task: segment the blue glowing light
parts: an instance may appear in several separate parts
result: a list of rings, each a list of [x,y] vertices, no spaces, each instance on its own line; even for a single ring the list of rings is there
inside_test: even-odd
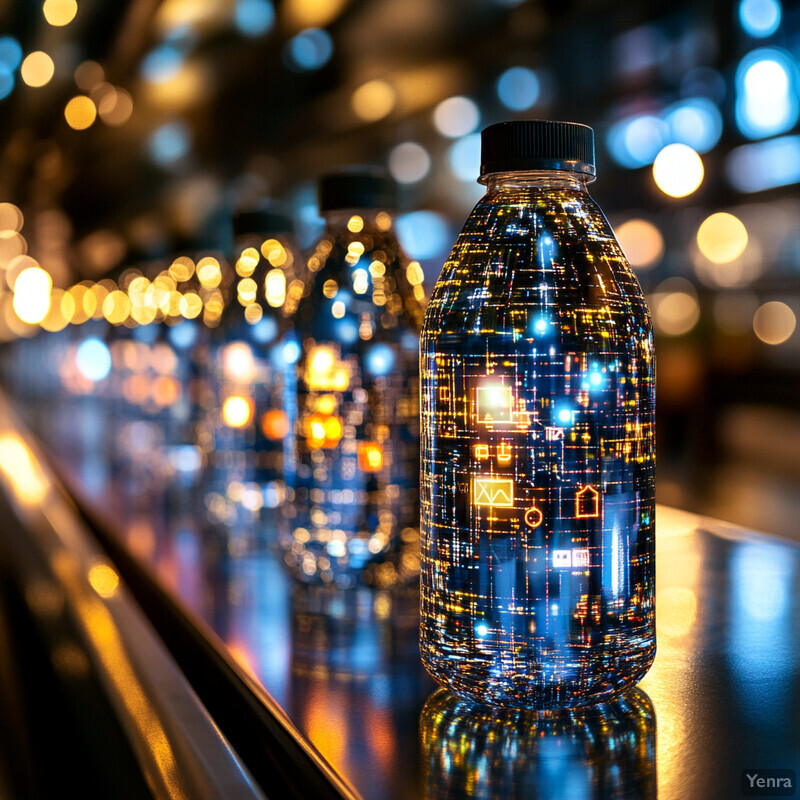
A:
[[[278,324],[271,316],[263,316],[260,320],[251,326],[250,333],[254,341],[263,344],[268,343],[275,339],[278,333]]]
[[[6,67],[9,72],[16,70],[21,64],[23,52],[21,47],[17,40],[10,36],[0,36],[0,67]]]
[[[301,32],[287,43],[285,51],[285,57],[290,67],[302,71],[310,71],[318,69],[328,62],[333,52],[333,43],[329,34],[324,29],[310,28]]]
[[[257,37],[266,33],[274,26],[275,14],[272,3],[268,0],[237,0],[234,16],[235,23],[239,32],[245,36],[252,37]]]
[[[171,122],[163,125],[152,134],[147,142],[150,155],[153,161],[161,166],[165,166],[176,162],[187,154],[191,145],[191,135],[187,126],[181,122]]]
[[[140,73],[145,80],[152,83],[163,83],[175,77],[182,67],[184,60],[184,56],[180,49],[171,44],[163,44],[152,50],[144,57],[140,66]]]
[[[726,174],[731,185],[739,191],[751,193],[800,182],[800,135],[780,137],[761,142],[741,146],[731,151],[726,159]]]
[[[489,631],[489,627],[487,623],[483,621],[480,621],[475,624],[474,630],[477,637],[482,638],[488,635]]]
[[[776,32],[781,23],[782,11],[780,0],[742,0],[739,7],[739,17],[742,27],[746,33],[755,38],[767,37]]]
[[[137,341],[147,344],[153,344],[158,336],[159,326],[151,324],[142,324],[144,325],[139,325],[132,329],[132,337]]]
[[[14,75],[12,73],[5,65],[0,64],[0,100],[6,98],[13,90],[15,83]]]
[[[608,149],[615,161],[625,168],[634,169],[651,164],[660,150],[669,142],[669,130],[665,122],[655,115],[640,115],[621,120],[613,125],[608,132],[606,142]]]
[[[448,160],[451,170],[459,180],[473,182],[479,173],[480,161],[481,136],[476,133],[462,137],[452,144],[448,152]]]
[[[737,126],[746,137],[753,139],[763,138],[788,131],[797,123],[800,112],[800,79],[796,62],[789,53],[777,48],[760,48],[749,53],[741,60],[736,73],[736,95],[735,114]]]
[[[397,219],[396,228],[398,237],[403,248],[410,257],[416,259],[422,259],[435,258],[443,254],[448,247],[450,240],[450,236],[446,222],[442,215],[436,212],[428,210],[421,210],[402,215]]]
[[[504,72],[497,81],[497,93],[500,100],[507,108],[517,111],[527,110],[536,104],[540,95],[541,88],[539,79],[534,71],[524,67],[512,67]]]
[[[358,324],[351,318],[347,316],[335,321],[333,327],[336,338],[343,343],[350,344],[354,343],[358,338]]]
[[[562,405],[555,408],[555,418],[557,422],[563,425],[568,425],[572,422],[573,410],[570,406]]]
[[[79,345],[76,355],[76,366],[81,375],[92,382],[99,382],[107,377],[112,367],[112,359],[108,348],[102,340],[93,337],[86,340]]]
[[[691,147],[700,153],[707,152],[715,146],[721,137],[723,126],[721,113],[716,105],[706,97],[697,97],[682,101],[670,107],[665,114],[665,121],[669,128],[670,143],[682,143]]]
[[[190,320],[186,320],[175,325],[169,328],[168,333],[169,339],[173,346],[179,349],[186,349],[192,346],[196,341],[198,332],[196,324]]]
[[[300,355],[301,350],[299,345],[296,341],[289,339],[283,346],[281,355],[287,364],[292,364],[296,363]]]
[[[388,375],[394,365],[395,357],[393,350],[388,344],[375,344],[368,351],[365,358],[365,365],[367,370],[374,375],[379,376],[383,376]]]

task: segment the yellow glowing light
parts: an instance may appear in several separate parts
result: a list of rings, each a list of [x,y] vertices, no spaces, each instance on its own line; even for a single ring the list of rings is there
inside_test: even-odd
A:
[[[256,364],[252,349],[246,342],[233,342],[225,347],[223,351],[223,372],[226,379],[238,383],[252,383],[256,376]]]
[[[341,422],[338,417],[318,414],[312,414],[307,421],[307,435],[306,437],[308,446],[313,449],[322,448],[330,449],[336,447],[340,442],[343,432],[343,427]]]
[[[199,295],[193,292],[190,292],[183,295],[179,302],[179,310],[182,316],[188,319],[194,319],[202,312],[203,302]]]
[[[47,316],[39,323],[43,329],[53,333],[64,329],[70,320],[64,315],[62,309],[63,299],[66,293],[62,289],[56,288],[52,288],[51,293],[50,305]]]
[[[478,422],[484,424],[511,423],[513,419],[513,400],[511,387],[498,384],[490,384],[485,386],[478,387],[476,394],[476,411]]]
[[[286,0],[281,6],[281,11],[288,25],[293,29],[298,30],[311,27],[324,28],[334,21],[350,0]]]
[[[476,506],[509,507],[513,507],[513,479],[495,478],[487,476],[474,476],[473,481],[473,501]]]
[[[680,291],[655,295],[653,303],[654,319],[656,327],[659,332],[668,336],[681,336],[691,331],[699,321],[700,313],[700,308],[696,297],[688,292]]]
[[[211,289],[219,286],[222,278],[220,265],[217,259],[211,256],[202,258],[197,264],[196,271],[197,278],[203,288]]]
[[[273,409],[266,412],[262,415],[261,423],[262,431],[267,438],[273,441],[279,441],[285,438],[289,434],[290,430],[289,420],[287,415],[284,411]]]
[[[42,321],[47,315],[50,307],[52,283],[52,277],[39,266],[26,268],[17,276],[14,287],[13,309],[19,319],[29,324],[36,324]]]
[[[282,270],[277,268],[269,271],[266,276],[265,281],[265,291],[268,304],[273,307],[278,308],[282,306],[286,298],[286,276]]]
[[[689,146],[679,143],[673,143],[663,148],[656,157],[653,166],[653,176],[656,184],[661,191],[670,196],[678,198],[687,196],[695,191],[702,183],[704,176],[704,168],[702,160],[697,152]]]
[[[726,264],[735,260],[742,255],[748,244],[748,234],[745,225],[734,215],[723,212],[718,212],[705,219],[697,231],[697,244],[700,251],[708,260],[716,264]]]
[[[363,120],[370,122],[379,120],[387,116],[394,108],[396,101],[396,93],[392,86],[385,81],[376,79],[369,81],[356,89],[351,98],[351,105],[357,116]]]
[[[333,369],[336,359],[333,349],[326,346],[318,346],[313,348],[309,354],[308,363],[308,367],[309,373],[313,376],[320,377],[329,374]]]
[[[590,485],[587,485],[576,493],[575,500],[575,514],[576,518],[597,518],[600,514],[600,493],[596,488]]]
[[[182,256],[175,259],[169,268],[169,274],[176,283],[181,283],[189,280],[194,275],[195,265],[192,259],[186,256]]]
[[[42,51],[34,51],[27,56],[22,63],[20,69],[21,76],[25,84],[32,87],[40,87],[45,85],[52,79],[54,72],[54,63],[51,57],[46,53]]]
[[[103,81],[105,77],[104,69],[100,64],[92,60],[83,61],[75,70],[74,77],[76,85],[83,91],[88,92]]]
[[[40,503],[45,497],[47,492],[47,483],[39,465],[32,453],[22,439],[15,434],[5,434],[0,437],[0,472],[4,473],[6,478],[22,501],[31,505]]]
[[[672,637],[682,637],[690,631],[696,621],[697,609],[697,601],[695,593],[690,588],[674,586],[658,590],[656,597],[658,612],[656,622],[657,634]]]
[[[421,285],[424,281],[424,273],[419,262],[417,261],[411,261],[406,268],[406,274],[407,278],[413,287],[414,286]]]
[[[46,20],[51,26],[58,27],[68,25],[74,18],[77,12],[78,8],[76,0],[45,0],[43,7],[43,13]]]
[[[335,396],[331,394],[326,394],[319,397],[316,402],[316,410],[323,415],[331,415],[336,411],[337,402]]]
[[[664,240],[658,228],[650,222],[642,219],[631,219],[619,226],[616,230],[617,239],[632,267],[638,270],[644,270],[654,267],[661,259],[664,252]]]
[[[236,272],[242,277],[249,277],[253,272],[257,266],[260,260],[260,256],[258,250],[253,247],[248,247],[243,250],[236,263]]]
[[[369,287],[369,276],[367,270],[363,269],[357,269],[352,272],[353,287],[356,294],[365,294]]]
[[[90,127],[95,121],[97,114],[97,110],[95,105],[89,97],[84,95],[78,95],[70,100],[67,104],[64,111],[65,118],[69,126],[76,130],[84,130]]]
[[[120,581],[119,576],[115,570],[110,566],[106,564],[95,564],[89,571],[88,578],[91,585],[96,592],[103,598],[109,598],[116,594]]]
[[[358,447],[358,458],[359,468],[364,472],[377,472],[381,470],[383,466],[383,453],[381,445],[375,442],[363,442]]]
[[[281,243],[275,239],[268,239],[262,243],[261,251],[264,256],[270,263],[274,267],[281,267],[286,263],[288,256],[287,252]]]
[[[358,233],[362,231],[364,226],[364,222],[363,218],[359,215],[352,215],[348,221],[347,226],[348,230],[354,233]]]
[[[481,460],[485,460],[489,458],[489,448],[488,444],[478,444],[474,446],[474,454],[476,459]]]
[[[102,302],[102,312],[107,321],[113,324],[118,325],[122,324],[130,315],[132,305],[130,299],[126,293],[120,290],[116,290],[109,293]]]
[[[796,316],[792,309],[785,303],[778,301],[770,301],[760,306],[755,313],[753,320],[753,329],[759,340],[770,345],[778,345],[788,340],[794,332],[796,327]]]
[[[222,415],[224,423],[229,427],[234,428],[241,428],[246,426],[250,421],[252,417],[252,404],[247,398],[236,395],[232,395],[225,399],[222,408]]]
[[[344,317],[346,311],[344,302],[340,301],[335,301],[332,306],[331,312],[334,318],[340,319]]]
[[[21,211],[14,203],[2,202],[0,205],[0,232],[10,231],[15,232],[19,232],[23,225],[23,216]]]
[[[129,92],[119,87],[115,87],[110,91],[105,93],[99,100],[97,104],[99,116],[108,125],[114,127],[120,126],[126,123],[130,118],[133,112],[133,101]]]
[[[251,278],[242,278],[237,285],[237,297],[241,305],[247,305],[251,304],[255,301],[257,292],[257,283]]]
[[[327,298],[333,298],[336,294],[338,290],[338,285],[336,281],[332,279],[327,279],[323,285],[323,295]]]
[[[391,228],[392,224],[392,217],[388,212],[384,211],[379,211],[376,217],[376,224],[377,228],[381,231],[387,231]]]
[[[251,325],[254,325],[262,319],[263,315],[263,310],[259,304],[255,303],[251,303],[244,308],[244,316],[247,323]]]

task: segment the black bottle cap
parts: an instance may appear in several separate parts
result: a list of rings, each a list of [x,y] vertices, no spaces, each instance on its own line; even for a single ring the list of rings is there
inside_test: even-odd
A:
[[[395,182],[383,170],[361,167],[353,167],[344,169],[322,177],[319,183],[319,204],[321,212],[343,209],[393,209],[397,207],[397,194]]]
[[[594,131],[590,127],[579,123],[542,120],[521,120],[497,123],[486,128],[481,132],[481,157],[480,180],[485,183],[485,177],[491,173],[510,171],[549,170],[567,170],[595,177]]]
[[[234,237],[238,237],[256,234],[264,235],[271,234],[277,234],[294,235],[294,224],[290,215],[272,203],[264,203],[258,206],[236,210],[233,219],[233,229]]]

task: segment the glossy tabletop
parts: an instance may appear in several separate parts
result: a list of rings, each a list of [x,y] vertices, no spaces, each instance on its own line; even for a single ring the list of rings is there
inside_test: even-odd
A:
[[[301,731],[359,795],[370,800],[429,798],[660,798],[664,800],[728,800],[742,796],[743,772],[800,768],[800,547],[666,507],[657,509],[657,615],[658,653],[655,664],[638,688],[612,703],[581,711],[539,715],[474,706],[437,688],[421,667],[418,651],[417,586],[339,591],[298,586],[285,575],[274,541],[274,509],[248,509],[241,489],[215,486],[201,474],[188,477],[150,457],[113,468],[103,411],[89,398],[48,408],[45,414],[28,407],[26,418],[58,458],[71,483],[113,523],[128,546],[174,594],[210,624],[240,663],[261,681]]]

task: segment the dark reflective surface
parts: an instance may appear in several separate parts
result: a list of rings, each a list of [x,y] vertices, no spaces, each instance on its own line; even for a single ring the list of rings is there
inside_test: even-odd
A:
[[[238,516],[235,527],[210,521],[201,486],[177,491],[155,452],[146,467],[112,474],[105,454],[102,401],[96,398],[44,407],[28,402],[26,415],[91,501],[116,523],[124,540],[176,594],[214,627],[237,659],[257,676],[321,753],[364,797],[379,800],[448,797],[656,797],[668,800],[730,800],[740,796],[741,771],[746,768],[800,768],[800,607],[800,548],[669,509],[659,508],[657,542],[657,660],[640,687],[650,701],[639,694],[620,700],[611,717],[571,726],[562,721],[545,723],[545,744],[526,735],[520,717],[501,723],[466,711],[462,701],[433,693],[435,687],[420,665],[417,647],[417,599],[414,591],[358,589],[340,593],[295,585],[285,575],[274,549],[273,508]]]

